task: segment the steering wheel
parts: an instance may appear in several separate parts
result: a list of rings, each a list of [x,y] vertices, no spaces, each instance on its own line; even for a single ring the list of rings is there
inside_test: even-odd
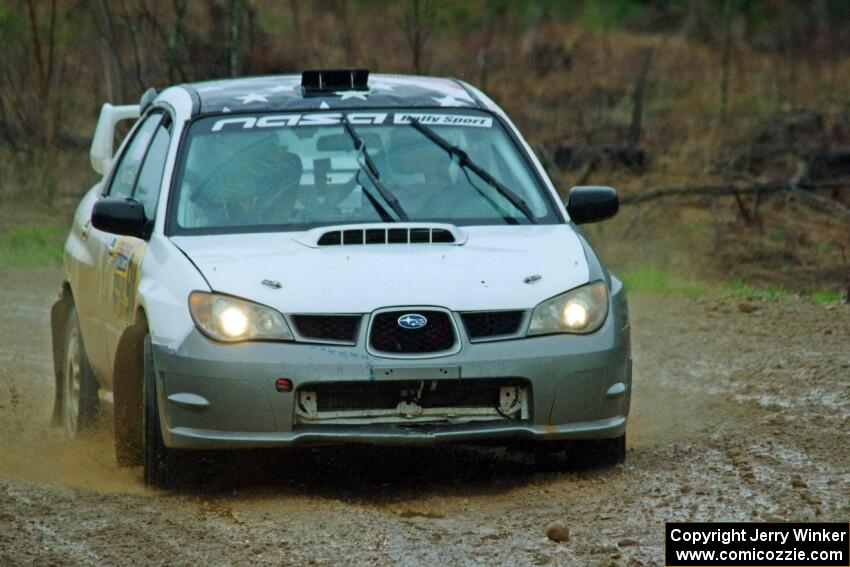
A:
[[[267,188],[258,199],[257,206],[257,220],[262,224],[279,224],[281,221],[280,213],[283,211],[292,211],[297,200],[301,193],[298,186],[291,186],[285,187],[281,184],[274,187]]]

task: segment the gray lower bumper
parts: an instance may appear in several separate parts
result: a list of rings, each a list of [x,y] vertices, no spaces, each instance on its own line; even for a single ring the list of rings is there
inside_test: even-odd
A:
[[[431,428],[407,428],[403,426],[343,427],[306,426],[296,431],[259,433],[220,432],[179,427],[170,431],[173,448],[241,448],[352,443],[357,444],[404,445],[427,444],[438,442],[467,442],[522,438],[532,440],[590,439],[616,437],[625,433],[626,415],[602,420],[562,425],[509,424],[505,423],[484,424],[471,424],[460,426],[438,426]]]
[[[614,309],[600,331],[588,336],[558,335],[471,344],[465,341],[459,354],[430,359],[392,359],[373,356],[360,347],[274,343],[217,344],[193,331],[176,350],[154,343],[154,360],[157,370],[160,412],[165,444],[177,448],[243,448],[338,443],[428,443],[446,441],[480,441],[510,438],[549,440],[617,437],[624,432],[630,404],[631,368],[628,322],[623,309]],[[349,426],[335,425],[295,424],[295,392],[277,392],[274,380],[284,377],[292,380],[296,389],[323,381],[436,380],[466,380],[484,378],[517,378],[527,380],[531,387],[530,419],[521,421],[503,420],[473,423],[410,427],[402,425]]]

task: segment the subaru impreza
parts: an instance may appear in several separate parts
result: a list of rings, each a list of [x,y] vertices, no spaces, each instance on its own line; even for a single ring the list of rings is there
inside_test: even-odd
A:
[[[564,204],[540,162],[507,115],[479,89],[455,79],[370,74],[361,68],[185,84],[146,92],[138,105],[103,106],[92,143],[91,163],[102,179],[83,196],[66,243],[61,291],[51,316],[56,389],[54,421],[73,436],[93,424],[99,411],[112,407],[117,461],[123,465],[143,465],[146,484],[169,487],[203,450],[342,444],[506,443],[552,450],[572,447],[571,459],[615,463],[623,460],[632,383],[628,305],[623,285],[602,263],[577,225],[604,220],[618,212],[617,194],[607,186],[572,187]],[[117,123],[134,121],[117,151],[112,151]]]

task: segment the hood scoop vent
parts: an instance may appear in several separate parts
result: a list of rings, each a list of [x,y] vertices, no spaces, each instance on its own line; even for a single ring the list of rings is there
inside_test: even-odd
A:
[[[307,231],[304,238],[295,239],[300,243],[310,247],[382,245],[401,244],[428,244],[461,245],[466,241],[466,234],[456,227],[448,224],[398,223],[381,223],[383,224],[351,225],[318,228]]]

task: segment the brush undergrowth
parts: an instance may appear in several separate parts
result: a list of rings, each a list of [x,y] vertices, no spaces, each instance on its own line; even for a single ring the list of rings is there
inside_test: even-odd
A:
[[[758,286],[751,285],[739,279],[719,284],[712,284],[692,279],[681,278],[664,269],[648,265],[643,265],[626,270],[618,274],[629,292],[644,293],[669,296],[698,297],[715,290],[742,301],[780,301],[802,296],[822,303],[838,302],[844,300],[841,292],[825,289],[806,294],[799,294],[776,285]]]
[[[58,265],[62,263],[64,242],[66,235],[66,229],[57,226],[23,225],[4,231],[0,233],[0,265]]]

